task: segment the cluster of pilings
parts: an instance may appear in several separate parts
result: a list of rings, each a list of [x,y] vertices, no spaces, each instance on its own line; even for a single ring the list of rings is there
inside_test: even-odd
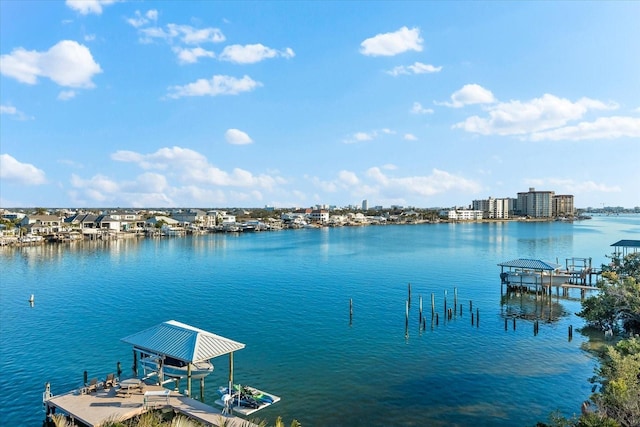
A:
[[[440,311],[436,307],[436,300],[435,293],[431,293],[431,317],[430,324],[432,329],[442,323],[463,317],[463,304],[459,304],[458,293],[458,289],[454,287],[453,298],[453,304],[449,306],[448,299],[448,291],[444,290],[442,313],[442,319]],[[408,283],[407,298],[405,302],[405,338],[409,335],[409,316],[412,298],[412,293],[411,284]],[[425,315],[423,308],[423,296],[418,295],[419,303],[418,323],[420,332],[426,330],[427,324],[427,315]],[[480,323],[480,317],[478,308],[474,311],[473,303],[470,299],[469,304],[470,320],[471,326],[479,327]],[[353,322],[353,299],[349,300],[349,325],[351,326]]]
[[[463,304],[459,303],[457,286],[453,289],[453,306],[448,306],[448,290],[444,290],[442,313],[442,323],[463,317]],[[430,325],[431,329],[440,325],[441,320],[440,313],[436,307],[436,300],[435,293],[431,293],[430,297],[431,303],[431,314]],[[407,298],[405,301],[405,337],[409,337],[409,328],[410,310],[412,298],[412,292],[411,285],[409,282],[407,292]],[[418,297],[418,323],[420,332],[425,331],[427,326],[427,315],[425,315],[423,308],[423,298],[420,294]],[[480,317],[479,308],[474,308],[473,301],[469,299],[469,308],[470,322],[471,326],[480,327]],[[351,326],[353,322],[353,299],[349,299],[349,325]],[[539,332],[539,319],[533,320],[533,331],[535,337]],[[570,324],[568,328],[568,340],[571,341],[573,336],[573,328]],[[504,317],[504,330],[509,331],[509,317]],[[516,322],[516,317],[512,317],[511,320],[513,332],[517,329]]]

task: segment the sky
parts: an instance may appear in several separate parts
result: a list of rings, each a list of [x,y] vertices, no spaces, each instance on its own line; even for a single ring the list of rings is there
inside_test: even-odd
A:
[[[118,1],[110,0],[24,1],[0,0],[0,207],[243,208],[359,205],[366,199],[369,206],[445,207],[466,206],[479,199],[514,197],[530,189],[573,195],[576,208],[640,205],[640,2],[546,2],[224,1]]]

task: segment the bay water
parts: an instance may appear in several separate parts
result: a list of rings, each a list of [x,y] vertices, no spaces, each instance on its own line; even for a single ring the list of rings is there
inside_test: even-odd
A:
[[[517,315],[530,309],[533,297],[503,298],[497,263],[518,258],[533,258],[564,264],[567,257],[591,258],[594,268],[606,262],[616,240],[640,238],[640,215],[598,216],[579,222],[515,222],[396,225],[292,230],[238,234],[215,234],[174,238],[142,238],[0,249],[0,425],[41,425],[44,418],[42,395],[46,381],[57,395],[81,386],[85,369],[90,377],[103,378],[121,362],[124,377],[131,375],[132,350],[120,339],[168,320],[174,319],[246,344],[234,357],[234,380],[282,397],[280,402],[254,415],[271,423],[280,415],[287,425],[295,418],[305,426],[532,426],[556,411],[570,417],[591,394],[589,379],[597,362],[586,350],[592,337],[581,330],[579,291],[574,291],[569,299],[553,296],[553,316],[540,318],[539,333],[534,335],[533,321]],[[214,358],[215,372],[206,379],[204,402],[213,403],[228,377],[228,357]],[[450,308],[457,293],[455,317],[445,320],[444,295]],[[431,316],[432,293],[440,320],[436,326]],[[418,320],[421,297],[426,318],[424,330]],[[409,328],[404,325],[410,283]],[[574,328],[573,339],[568,339],[568,326]],[[200,396],[197,380],[192,394]],[[32,293],[36,299],[31,307],[28,300]],[[353,316],[350,320],[350,299],[353,303]]]

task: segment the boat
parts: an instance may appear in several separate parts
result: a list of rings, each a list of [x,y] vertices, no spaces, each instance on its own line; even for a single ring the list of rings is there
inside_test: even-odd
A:
[[[162,369],[165,376],[175,378],[186,378],[188,375],[188,365],[191,365],[191,379],[197,379],[204,378],[213,372],[214,368],[212,363],[208,360],[189,364],[183,361],[166,356],[162,365]],[[140,358],[140,364],[144,368],[146,376],[147,371],[158,372],[158,358],[153,356],[149,356]]]

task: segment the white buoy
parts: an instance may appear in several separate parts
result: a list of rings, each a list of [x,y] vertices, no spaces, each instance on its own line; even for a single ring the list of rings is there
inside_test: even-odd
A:
[[[34,294],[31,294],[30,299],[29,297],[29,302],[32,303],[34,302]]]

